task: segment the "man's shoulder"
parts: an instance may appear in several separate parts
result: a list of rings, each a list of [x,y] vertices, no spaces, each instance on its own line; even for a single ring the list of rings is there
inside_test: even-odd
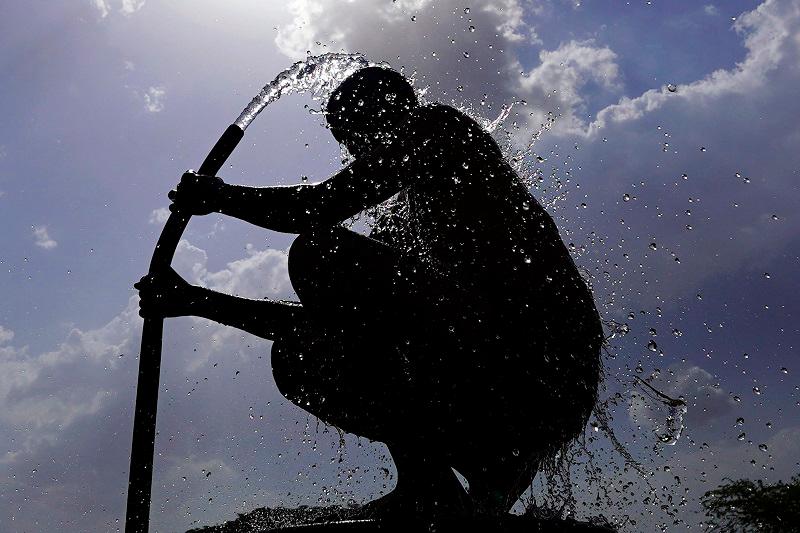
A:
[[[471,122],[472,120],[466,115],[460,111],[448,105],[437,103],[431,103],[419,107],[417,115],[421,118],[431,120],[443,120],[459,122]]]
[[[464,113],[448,105],[434,103],[421,106],[415,112],[415,117],[412,121],[413,127],[426,136],[436,136],[446,131],[449,137],[453,135],[468,135],[472,138],[484,131],[474,120]]]

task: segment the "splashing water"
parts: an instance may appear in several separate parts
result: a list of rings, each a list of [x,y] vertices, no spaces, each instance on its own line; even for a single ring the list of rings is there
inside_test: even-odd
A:
[[[261,111],[270,104],[285,95],[296,93],[309,93],[316,99],[326,99],[335,89],[339,84],[356,71],[366,67],[387,65],[370,62],[362,54],[329,53],[316,56],[309,56],[305,59],[297,62],[276,76],[274,80],[267,84],[242,112],[234,123],[244,131]]]
[[[683,418],[687,412],[686,402],[681,399],[672,398],[661,392],[656,389],[646,381],[638,377],[635,377],[638,383],[644,387],[644,391],[647,397],[660,403],[667,408],[667,414],[664,424],[657,424],[655,431],[659,441],[663,444],[671,446],[677,443],[681,435],[684,428]]]

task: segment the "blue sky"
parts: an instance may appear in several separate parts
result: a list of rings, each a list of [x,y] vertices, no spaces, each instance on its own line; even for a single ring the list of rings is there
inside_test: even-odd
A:
[[[166,194],[186,168],[196,167],[217,137],[262,85],[307,52],[359,51],[412,73],[427,99],[461,106],[492,120],[504,105],[524,98],[504,125],[516,144],[525,141],[551,111],[557,122],[532,148],[545,181],[533,192],[546,203],[591,281],[604,318],[630,324],[630,334],[614,340],[605,395],[622,394],[613,422],[640,462],[665,477],[666,494],[689,499],[683,520],[697,527],[696,498],[724,477],[749,476],[773,481],[799,471],[800,413],[798,406],[798,187],[800,4],[797,0],[757,2],[585,2],[498,0],[478,2],[293,0],[285,4],[254,1],[75,0],[56,2],[9,2],[1,24],[0,214],[4,229],[0,243],[0,475],[5,482],[0,507],[18,530],[111,529],[123,515],[140,324],[132,284],[145,272],[161,223]],[[384,447],[349,437],[341,449],[338,436],[280,398],[270,376],[268,343],[199,319],[180,319],[167,322],[153,511],[154,528],[169,531],[223,520],[262,504],[362,500],[392,484]],[[215,215],[192,221],[174,265],[191,281],[247,297],[291,297],[284,256],[292,237],[258,230]],[[257,120],[221,175],[229,182],[262,185],[324,179],[339,166],[339,147],[305,105],[320,105],[299,95],[280,100]],[[632,380],[658,371],[653,384],[688,401],[687,430],[675,446],[659,447],[653,431],[665,414],[642,400]],[[635,515],[640,523],[671,524],[671,519],[641,503],[628,508],[616,496],[602,512],[607,516]],[[591,444],[611,480],[625,478],[603,432]],[[646,349],[652,339],[661,353]]]

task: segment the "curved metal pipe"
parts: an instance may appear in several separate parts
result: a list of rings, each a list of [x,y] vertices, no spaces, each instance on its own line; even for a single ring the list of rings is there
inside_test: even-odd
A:
[[[163,319],[144,319],[140,354],[128,488],[125,533],[147,533],[149,529],[149,518],[159,384],[163,326]],[[180,212],[173,212],[169,217],[159,238],[151,260],[149,272],[154,273],[167,267],[171,264],[176,248],[191,216]],[[234,124],[228,127],[211,150],[198,171],[202,175],[216,175],[243,136],[244,130]]]

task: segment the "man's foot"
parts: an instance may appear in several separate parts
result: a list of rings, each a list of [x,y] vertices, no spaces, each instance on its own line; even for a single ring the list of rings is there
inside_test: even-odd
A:
[[[467,517],[473,515],[473,506],[469,496],[450,468],[439,466],[422,469],[403,469],[401,465],[408,465],[408,461],[401,461],[398,466],[398,483],[395,489],[388,494],[364,505],[359,514],[364,518],[395,521],[433,521],[444,518]]]

